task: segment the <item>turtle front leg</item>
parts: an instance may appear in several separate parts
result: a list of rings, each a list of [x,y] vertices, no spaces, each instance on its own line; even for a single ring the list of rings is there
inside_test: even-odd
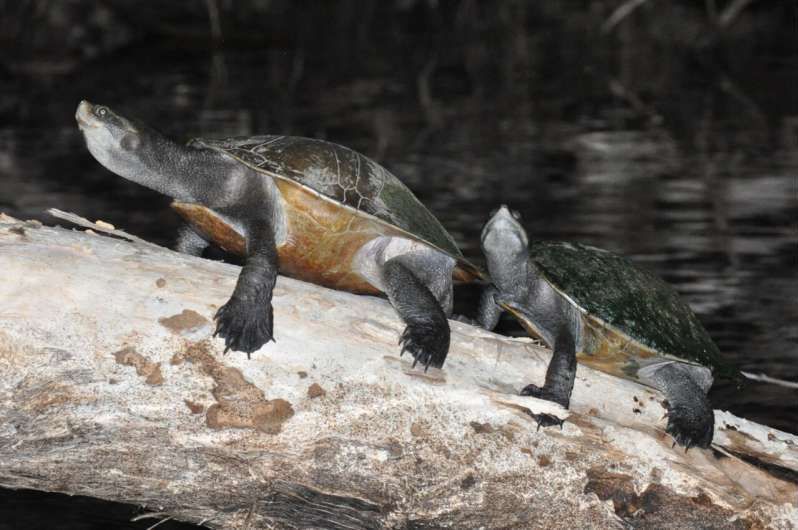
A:
[[[195,256],[201,256],[203,252],[210,244],[193,229],[189,226],[185,225],[179,231],[175,246],[175,251]]]
[[[501,307],[495,303],[494,298],[498,294],[498,290],[492,285],[488,285],[483,290],[481,294],[480,303],[477,316],[477,322],[479,326],[491,332],[497,325],[503,311]]]
[[[666,432],[674,438],[675,442],[687,449],[695,446],[703,448],[709,447],[712,441],[714,432],[714,413],[711,405],[706,396],[705,389],[694,378],[690,368],[678,363],[669,363],[655,370],[649,377],[655,385],[666,396],[668,409],[667,416],[668,420]]]
[[[427,370],[429,366],[440,368],[444,363],[450,346],[450,330],[444,309],[430,290],[409,267],[401,262],[399,257],[385,261],[382,272],[385,290],[389,300],[407,326],[401,336],[399,342],[402,347],[402,355],[406,350],[414,356],[413,366],[420,362]]]
[[[576,359],[574,338],[567,326],[563,325],[555,337],[552,357],[548,366],[543,387],[539,387],[533,384],[529,384],[521,390],[521,395],[531,396],[557,403],[568,409],[574,384],[577,364]]]
[[[543,388],[533,384],[528,384],[521,390],[520,395],[529,396],[554,402],[568,409],[575,380],[577,366],[574,333],[572,324],[557,308],[550,308],[545,313],[553,313],[558,316],[554,321],[544,322],[529,309],[508,297],[497,294],[494,298],[497,305],[501,304],[509,308],[518,316],[527,321],[530,326],[544,333],[546,342],[553,345],[553,355],[547,368]],[[547,414],[535,415],[539,426],[562,425],[563,421],[555,416]],[[556,331],[551,333],[553,327]]]
[[[273,340],[273,310],[271,302],[278,271],[278,262],[273,229],[267,222],[250,222],[247,228],[247,256],[231,298],[217,311],[215,318],[217,325],[214,336],[218,335],[225,340],[225,353],[230,349],[247,353],[248,359],[251,353],[259,349],[267,342]]]

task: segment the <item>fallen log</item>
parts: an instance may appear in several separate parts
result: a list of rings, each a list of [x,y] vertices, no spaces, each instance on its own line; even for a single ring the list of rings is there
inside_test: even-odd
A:
[[[0,217],[0,486],[72,493],[145,505],[161,516],[201,523],[213,528],[554,528],[636,526],[790,527],[798,524],[798,437],[717,410],[714,449],[683,451],[664,432],[662,396],[652,389],[579,366],[570,412],[516,393],[525,383],[542,381],[550,352],[527,339],[511,339],[452,321],[452,348],[444,369],[425,372],[399,356],[397,341],[403,326],[387,302],[378,298],[352,295],[280,277],[274,295],[275,340],[248,359],[241,353],[222,355],[223,341],[211,338],[213,314],[233,290],[239,267],[180,254],[142,241],[128,241],[124,232],[77,219],[92,231],[76,231]],[[537,429],[533,415],[544,411],[568,417],[562,428]]]

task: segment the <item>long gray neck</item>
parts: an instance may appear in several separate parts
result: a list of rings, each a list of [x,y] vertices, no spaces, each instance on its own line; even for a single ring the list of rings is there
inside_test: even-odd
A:
[[[235,165],[233,161],[214,151],[195,149],[178,143],[154,131],[149,131],[146,135],[146,143],[137,150],[138,158],[133,164],[129,164],[128,169],[123,176],[128,179],[180,201],[195,202],[210,205],[214,197],[220,193],[225,178]]]
[[[528,281],[529,261],[527,252],[514,255],[507,255],[493,256],[489,253],[487,256],[487,264],[490,275],[493,282],[500,291],[507,293],[514,293],[524,298],[528,292]]]

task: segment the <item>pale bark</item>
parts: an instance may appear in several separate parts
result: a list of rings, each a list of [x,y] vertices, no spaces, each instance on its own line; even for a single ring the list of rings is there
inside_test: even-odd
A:
[[[0,486],[57,491],[148,505],[153,511],[219,528],[432,528],[612,527],[626,519],[636,525],[662,528],[679,525],[788,527],[798,523],[798,437],[716,411],[715,450],[679,449],[664,432],[662,396],[651,389],[580,366],[569,413],[516,393],[525,383],[542,381],[550,353],[527,339],[511,339],[452,321],[452,346],[444,370],[413,370],[396,345],[403,325],[385,300],[336,292],[280,276],[274,298],[276,340],[248,359],[241,353],[222,354],[222,341],[211,338],[213,314],[232,292],[238,267],[183,255],[146,243],[26,223],[2,216],[0,228]],[[548,410],[569,416],[562,429],[539,429],[528,413]]]

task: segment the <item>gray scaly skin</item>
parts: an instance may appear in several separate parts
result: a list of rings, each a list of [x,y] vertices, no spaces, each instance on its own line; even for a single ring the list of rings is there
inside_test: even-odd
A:
[[[229,156],[213,150],[192,148],[173,141],[145,125],[125,118],[108,108],[82,101],[77,109],[76,118],[92,155],[109,170],[127,179],[164,194],[180,202],[198,204],[211,209],[241,230],[246,240],[245,262],[231,297],[216,313],[216,334],[224,339],[226,348],[251,353],[273,339],[272,293],[279,269],[277,243],[285,233],[283,202],[273,181]],[[416,250],[408,255],[392,255],[389,259],[379,260],[376,252],[366,251],[363,258],[375,273],[372,283],[385,292],[407,327],[401,337],[402,352],[409,351],[416,361],[426,366],[442,367],[448,351],[450,334],[447,318],[451,313],[452,271],[454,260],[432,249]],[[187,226],[178,236],[177,250],[199,256],[209,243]],[[392,238],[383,238],[382,247],[390,246]]]
[[[518,215],[503,205],[484,226],[481,238],[482,248],[493,284],[483,291],[478,317],[479,324],[490,331],[495,327],[503,310],[498,304],[505,304],[520,314],[535,326],[544,341],[553,347],[553,355],[547,371],[543,388],[530,383],[520,393],[555,402],[568,409],[576,372],[576,351],[580,343],[582,328],[580,311],[558,292],[542,277],[529,256],[527,235],[520,223]],[[680,363],[670,362],[651,367],[647,376],[648,382],[661,391],[667,398],[669,410],[667,431],[681,445],[687,448],[694,446],[708,447],[713,439],[714,416],[706,394],[713,380],[697,376]],[[539,418],[544,426],[560,423],[554,417]]]

